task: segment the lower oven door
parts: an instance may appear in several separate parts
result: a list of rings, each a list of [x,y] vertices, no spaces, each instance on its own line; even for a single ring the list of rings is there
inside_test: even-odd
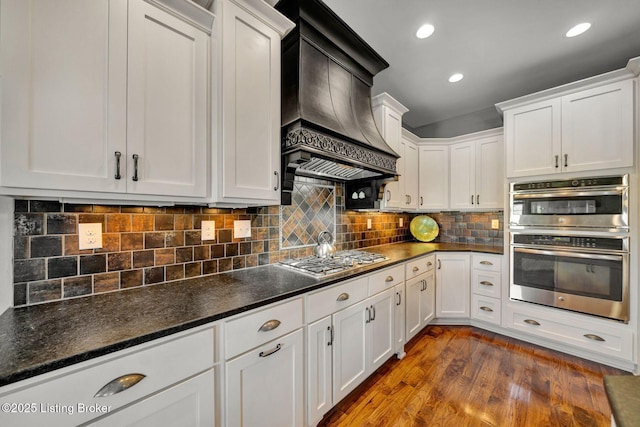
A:
[[[536,303],[628,322],[629,313],[628,302],[629,285],[628,272],[628,253],[596,253],[587,251],[551,250],[512,246],[510,297],[512,299]]]

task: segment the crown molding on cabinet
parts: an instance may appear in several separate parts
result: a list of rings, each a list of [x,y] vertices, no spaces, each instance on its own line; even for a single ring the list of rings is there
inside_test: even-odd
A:
[[[477,140],[483,138],[497,136],[501,136],[503,133],[503,127],[490,129],[453,137],[445,138],[421,138],[404,128],[402,130],[402,137],[418,145],[431,145],[435,144],[444,145],[449,145],[464,142]]]

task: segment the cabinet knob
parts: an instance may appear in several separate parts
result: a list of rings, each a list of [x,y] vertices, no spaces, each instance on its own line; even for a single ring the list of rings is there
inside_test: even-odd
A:
[[[414,272],[416,272],[420,270],[419,267],[415,266],[414,266],[412,270]]]
[[[260,332],[267,332],[276,329],[281,323],[280,321],[276,319],[272,319],[264,323],[258,330]]]
[[[387,279],[386,277],[385,282],[390,282],[394,281],[394,280],[393,276],[387,276]]]
[[[130,373],[117,378],[111,381],[102,387],[94,396],[95,398],[102,397],[106,397],[114,395],[126,390],[132,387],[138,383],[147,376],[137,373]]]

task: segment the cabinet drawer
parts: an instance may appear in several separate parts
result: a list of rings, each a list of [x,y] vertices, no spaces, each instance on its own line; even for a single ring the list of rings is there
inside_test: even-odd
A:
[[[369,277],[369,296],[374,295],[403,282],[404,280],[404,265],[397,265],[372,274]]]
[[[506,313],[506,327],[522,332],[558,342],[560,344],[580,348],[591,352],[614,357],[628,361],[632,361],[634,337],[633,331],[626,325],[618,324],[604,320],[600,322],[580,315],[542,307],[526,307],[521,304],[509,304]]]
[[[133,402],[211,368],[214,363],[214,329],[211,328],[157,344],[142,345],[140,350],[131,349],[104,356],[101,361],[93,361],[45,375],[44,381],[36,377],[27,381],[33,386],[21,387],[21,382],[5,388],[0,393],[0,403],[29,403],[38,409],[32,413],[0,413],[0,424],[13,426],[28,425],[66,426],[80,424]],[[130,387],[110,395],[105,391],[104,397],[96,397],[97,392],[104,390],[104,386],[121,378],[120,385],[125,380],[124,375],[132,379],[132,374],[145,375],[137,384],[133,380]],[[89,408],[100,408],[99,412]]]
[[[500,298],[501,294],[501,272],[487,271],[474,269],[472,273],[472,293],[495,298]]]
[[[342,309],[360,301],[366,298],[368,293],[368,277],[362,277],[330,288],[307,296],[307,319],[308,323],[312,322]]]
[[[492,271],[501,272],[502,255],[482,254],[474,253],[472,257],[472,269],[478,269]]]
[[[471,309],[471,317],[474,319],[480,320],[498,325],[501,325],[501,303],[500,299],[492,298],[473,294],[472,296]]]
[[[288,302],[267,308],[253,311],[249,314],[226,322],[225,335],[225,354],[228,359],[301,327],[303,323],[303,298],[296,298]]]
[[[427,256],[414,260],[407,262],[405,266],[405,276],[406,280],[411,279],[419,275],[432,270],[435,268],[435,253]]]

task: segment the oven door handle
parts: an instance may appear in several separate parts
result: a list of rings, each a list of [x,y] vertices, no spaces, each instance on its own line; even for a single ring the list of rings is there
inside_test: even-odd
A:
[[[616,261],[622,260],[626,254],[606,254],[590,252],[581,252],[549,250],[532,249],[514,246],[513,248],[514,252],[533,254],[553,256],[560,256],[584,259],[592,259]]]
[[[618,195],[624,194],[627,190],[626,187],[620,187],[610,190],[573,191],[545,192],[528,191],[525,193],[512,193],[513,200],[525,199],[554,198],[579,197],[597,196]]]

